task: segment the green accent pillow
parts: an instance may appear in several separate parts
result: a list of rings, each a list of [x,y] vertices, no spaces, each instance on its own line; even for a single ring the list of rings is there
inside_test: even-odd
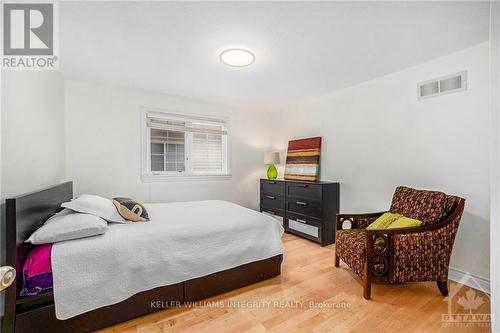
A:
[[[387,228],[390,229],[395,228],[399,228],[414,227],[419,226],[423,223],[421,221],[402,216],[390,224]]]
[[[367,227],[366,229],[385,229],[387,228],[394,222],[398,219],[402,217],[403,216],[399,214],[389,213],[384,213],[383,215],[378,218]]]

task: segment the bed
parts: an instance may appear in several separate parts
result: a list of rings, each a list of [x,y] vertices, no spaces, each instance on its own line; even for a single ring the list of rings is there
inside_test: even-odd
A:
[[[112,225],[106,234],[100,237],[55,243],[52,251],[55,292],[49,291],[33,296],[21,297],[19,292],[22,287],[22,280],[18,275],[17,283],[6,290],[3,332],[89,332],[172,306],[202,299],[279,275],[281,271],[282,243],[270,247],[260,241],[265,238],[257,237],[258,231],[249,228],[253,225],[240,216],[245,216],[256,223],[273,223],[255,212],[236,205],[218,201],[207,201],[194,203],[156,204],[147,206],[151,216],[151,223],[128,225]],[[17,268],[18,274],[31,247],[24,242],[34,230],[41,226],[46,219],[60,210],[60,204],[73,198],[72,182],[67,182],[46,189],[6,200],[6,264]],[[115,267],[108,268],[110,259],[118,253],[125,253],[124,257],[130,257],[135,249],[143,255],[142,260],[148,263],[132,271],[138,275],[122,274],[118,288],[100,277],[104,275],[122,271],[127,272],[138,266],[136,262],[121,264],[117,261]],[[107,252],[111,252],[98,261],[93,260],[91,268],[101,273],[82,276],[85,272],[77,267],[90,264],[83,259],[72,262],[74,258],[92,258]],[[159,247],[163,251],[141,244],[141,238],[132,235],[141,235],[164,243]],[[189,255],[167,257],[160,260],[166,250],[176,254],[178,248],[186,248]],[[123,236],[131,246],[130,252],[115,241]],[[226,222],[232,215],[238,228]],[[76,308],[70,305],[78,299],[82,300]],[[95,286],[102,286],[105,298]],[[83,293],[72,295],[72,288]],[[65,278],[72,283],[59,283]],[[268,250],[260,252],[256,249],[263,247]],[[223,230],[228,226],[234,230]],[[269,230],[262,229],[268,235]]]

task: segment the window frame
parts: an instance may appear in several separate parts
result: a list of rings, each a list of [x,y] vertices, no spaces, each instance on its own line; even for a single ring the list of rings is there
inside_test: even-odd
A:
[[[186,180],[224,180],[232,178],[231,169],[231,162],[230,129],[229,118],[225,116],[206,116],[202,115],[164,110],[147,107],[141,108],[141,180],[144,182],[181,181]],[[226,173],[190,173],[192,170],[191,163],[192,137],[193,133],[185,133],[185,156],[189,155],[189,159],[185,161],[185,167],[183,172],[173,171],[151,171],[151,129],[148,125],[148,117],[175,119],[186,121],[203,121],[213,123],[222,123],[226,128],[227,133],[223,138],[225,141],[226,152],[223,154]]]

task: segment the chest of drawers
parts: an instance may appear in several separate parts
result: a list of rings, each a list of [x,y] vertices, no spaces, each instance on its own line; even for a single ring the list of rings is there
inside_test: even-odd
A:
[[[335,239],[335,218],[339,211],[339,183],[322,181],[320,182],[307,182],[284,180],[276,180],[260,179],[260,211],[266,213],[283,217],[284,227],[286,232],[295,234],[319,243],[323,246],[334,243]]]

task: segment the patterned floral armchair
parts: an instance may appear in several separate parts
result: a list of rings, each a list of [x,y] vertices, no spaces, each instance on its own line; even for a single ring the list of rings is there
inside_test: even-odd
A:
[[[371,299],[371,282],[390,283],[436,281],[440,291],[445,297],[448,293],[447,282],[449,262],[455,237],[464,208],[465,199],[435,191],[419,190],[401,186],[395,189],[391,206],[389,211],[422,221],[422,225],[417,227],[390,229],[378,229],[366,230],[367,226],[384,213],[358,214],[338,214],[336,224],[335,266],[339,268],[339,258],[348,265],[363,282],[364,298]],[[344,229],[346,222],[350,222],[350,229]]]

